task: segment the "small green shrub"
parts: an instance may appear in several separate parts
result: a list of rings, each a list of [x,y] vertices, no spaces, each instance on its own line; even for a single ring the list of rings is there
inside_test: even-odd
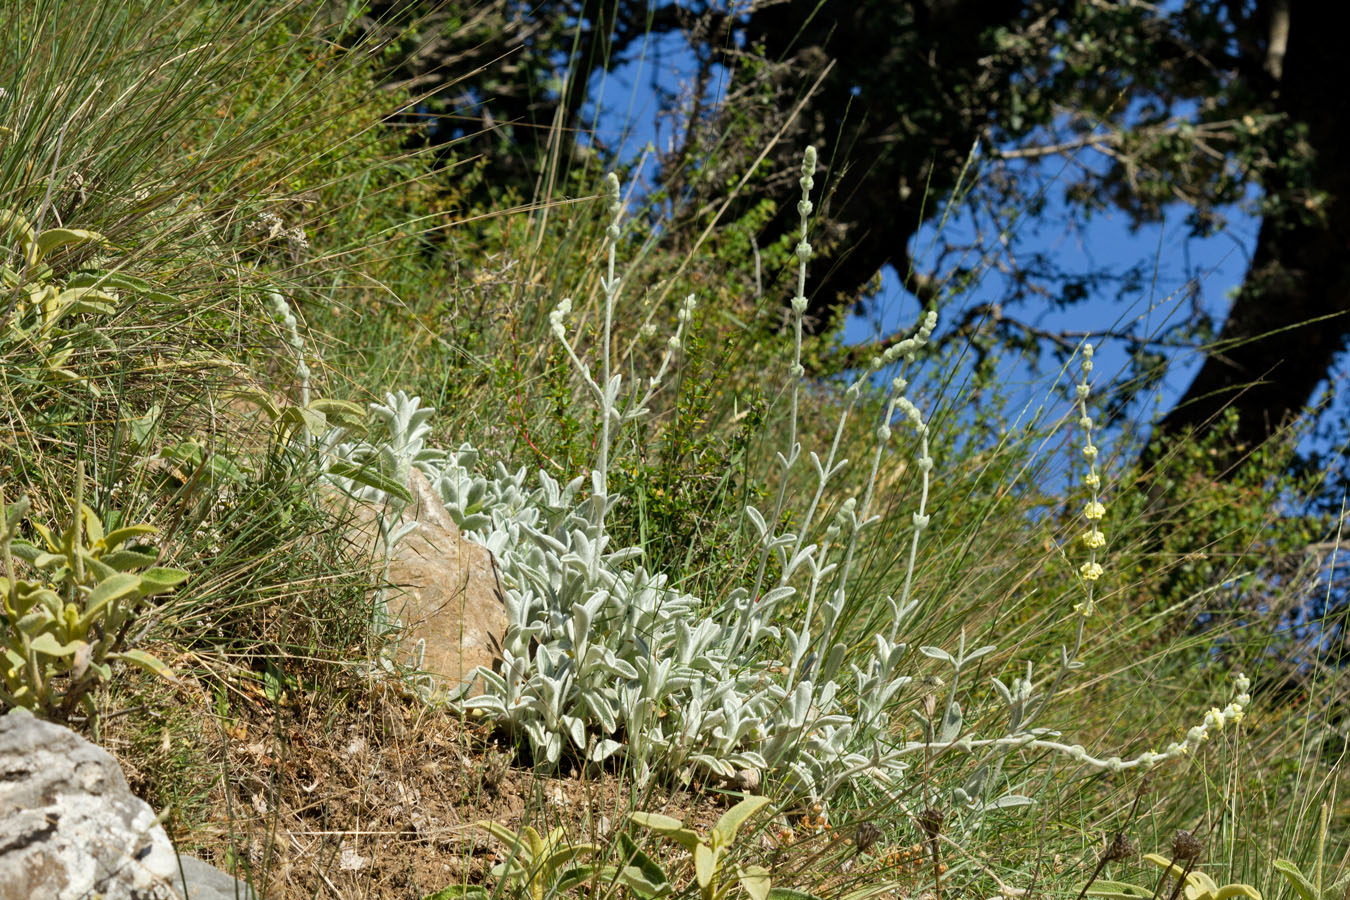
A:
[[[531,826],[525,825],[518,834],[495,822],[479,821],[478,826],[486,830],[510,848],[508,858],[492,869],[492,876],[506,879],[528,890],[529,900],[543,900],[551,892],[564,890],[584,881],[583,870],[568,865],[579,856],[596,854],[600,848],[590,843],[571,843],[565,839],[565,830],[559,825],[543,837]]]
[[[631,821],[671,839],[690,852],[694,860],[695,876],[702,900],[723,900],[739,882],[753,900],[766,900],[770,890],[770,874],[764,867],[753,865],[736,867],[736,880],[724,880],[723,871],[726,860],[733,848],[739,831],[746,821],[770,801],[764,796],[748,796],[725,812],[706,835],[701,835],[685,827],[682,821],[664,815],[636,812],[629,815]],[[658,897],[670,892],[668,882],[664,875],[653,883],[652,873],[627,867],[621,873],[622,878],[641,897]]]
[[[86,383],[70,366],[80,336],[98,335],[80,316],[111,315],[119,301],[117,294],[95,276],[78,275],[68,280],[58,278],[47,261],[50,255],[63,248],[104,241],[99,233],[78,229],[54,228],[39,231],[23,216],[14,210],[0,209],[0,354],[20,356],[17,370],[23,378],[36,382]]]
[[[89,691],[112,678],[114,665],[125,662],[168,678],[170,672],[165,664],[147,652],[128,646],[136,639],[132,630],[147,599],[168,592],[188,578],[187,571],[156,566],[157,554],[138,540],[158,530],[147,524],[128,525],[106,532],[96,513],[82,502],[84,480],[82,467],[78,468],[68,527],[56,533],[37,523],[31,525],[41,538],[41,546],[18,538],[19,527],[31,508],[26,496],[7,507],[0,495],[0,547],[4,568],[0,578],[4,660],[0,670],[0,700],[11,706],[23,707],[47,718],[64,719],[81,703],[93,724],[97,716]],[[27,564],[38,576],[34,581],[18,577],[16,559]]]

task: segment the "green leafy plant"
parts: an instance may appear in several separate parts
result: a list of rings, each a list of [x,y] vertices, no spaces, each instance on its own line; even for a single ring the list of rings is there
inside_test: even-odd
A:
[[[364,427],[366,419],[366,410],[359,405],[345,401],[322,398],[310,399],[306,405],[296,405],[272,396],[262,390],[239,389],[231,392],[231,396],[255,404],[266,416],[273,427],[276,438],[283,443],[297,435],[303,434],[315,438],[322,438],[335,426],[357,431]]]
[[[1293,861],[1286,859],[1277,859],[1272,867],[1290,883],[1301,900],[1340,900],[1350,888],[1350,871],[1345,872],[1333,882],[1328,884],[1324,880],[1324,863],[1330,814],[1329,805],[1324,803],[1321,807],[1317,849],[1312,877],[1306,876]]]
[[[736,880],[724,880],[723,869],[741,828],[748,819],[770,802],[764,796],[749,796],[728,809],[705,836],[685,827],[681,820],[659,814],[639,812],[629,813],[630,821],[670,839],[681,845],[692,854],[696,880],[702,900],[721,900],[729,895],[738,881],[752,900],[766,900],[770,893],[771,884],[768,870],[758,865],[736,866]],[[644,897],[660,897],[669,892],[669,879],[651,865],[627,866],[620,871],[620,880]]]
[[[571,843],[566,838],[564,829],[559,825],[543,837],[532,826],[526,825],[517,833],[493,821],[481,821],[476,824],[510,847],[508,858],[490,871],[494,877],[514,882],[528,890],[530,900],[542,900],[552,891],[566,890],[584,881],[590,874],[590,868],[567,867],[579,856],[596,854],[600,849],[595,845],[588,843]],[[467,896],[462,892],[457,896]]]
[[[1235,883],[1221,886],[1212,878],[1203,872],[1193,870],[1189,867],[1178,865],[1176,861],[1155,853],[1144,854],[1144,859],[1160,867],[1165,874],[1181,882],[1181,891],[1186,900],[1230,900],[1241,897],[1262,900],[1260,892],[1249,884]],[[1158,895],[1157,890],[1127,882],[1097,881],[1085,891],[1087,896],[1105,898],[1109,900],[1152,900]]]
[[[628,815],[631,821],[671,839],[689,851],[694,859],[695,878],[702,900],[721,900],[729,895],[738,882],[753,900],[820,900],[811,893],[791,888],[772,886],[769,870],[757,865],[737,866],[735,880],[724,880],[725,863],[745,822],[769,802],[767,797],[750,795],[726,811],[706,835],[700,835],[675,818],[658,814],[635,812]],[[640,897],[650,900],[660,900],[676,893],[675,885],[663,869],[625,834],[620,834],[619,841],[625,865],[604,870]],[[842,895],[839,900],[865,900],[895,890],[896,884],[886,881],[864,886]]]
[[[114,665],[125,662],[164,677],[172,677],[167,665],[148,653],[128,646],[139,612],[148,598],[170,591],[189,577],[187,571],[156,566],[157,554],[137,542],[158,530],[149,524],[135,524],[106,531],[95,512],[82,502],[85,475],[79,466],[68,527],[56,533],[36,522],[31,525],[41,539],[41,547],[18,538],[19,527],[32,507],[25,496],[7,507],[0,496],[0,548],[4,569],[0,579],[4,659],[0,669],[0,700],[50,718],[64,719],[81,703],[94,725],[96,713],[89,691],[112,677]],[[16,558],[40,575],[34,581],[18,577]]]
[[[1324,884],[1303,874],[1297,865],[1290,860],[1278,859],[1273,864],[1273,868],[1289,882],[1302,900],[1340,900],[1350,886],[1350,870],[1333,883]]]
[[[38,231],[25,217],[13,210],[0,210],[0,249],[8,251],[0,256],[0,351],[13,347],[42,361],[36,371],[47,380],[70,383],[85,383],[85,379],[69,367],[78,336],[91,331],[86,323],[72,326],[68,320],[79,315],[110,315],[120,300],[108,282],[110,277],[84,273],[67,280],[57,279],[46,258],[61,248],[104,241],[99,233],[81,229],[55,228]]]

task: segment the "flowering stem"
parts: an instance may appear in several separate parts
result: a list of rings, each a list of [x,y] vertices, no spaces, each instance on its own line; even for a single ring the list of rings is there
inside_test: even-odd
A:
[[[809,145],[804,152],[799,183],[803,195],[797,206],[800,219],[800,239],[795,251],[798,261],[797,294],[791,299],[794,333],[794,350],[793,363],[790,369],[791,383],[788,447],[787,455],[778,454],[780,469],[780,483],[772,516],[768,521],[769,531],[763,547],[753,586],[733,644],[733,654],[738,653],[749,626],[749,617],[754,614],[753,606],[761,592],[771,550],[768,541],[781,516],[785,504],[789,473],[801,453],[797,437],[800,385],[805,373],[801,360],[803,333],[803,318],[808,303],[805,294],[807,263],[811,254],[811,248],[807,240],[809,217],[813,207],[809,197],[814,184],[813,175],[816,167],[817,155],[815,148]]]

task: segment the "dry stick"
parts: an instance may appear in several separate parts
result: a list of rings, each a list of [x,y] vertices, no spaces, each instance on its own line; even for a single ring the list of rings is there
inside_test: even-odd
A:
[[[1195,863],[1195,858],[1187,861],[1185,868],[1180,877],[1176,879],[1176,882],[1168,900],[1176,900],[1185,884],[1190,873]],[[1159,887],[1161,887],[1162,882],[1167,876],[1164,871],[1162,878],[1160,878]],[[1157,887],[1153,896],[1157,897],[1158,894]]]
[[[934,894],[935,900],[941,900],[941,881],[940,844],[939,837],[944,818],[942,811],[934,807],[929,807],[919,814],[919,823],[928,839],[929,847],[933,862],[933,870],[935,882]]]
[[[654,305],[659,307],[687,267],[690,261],[707,238],[760,164],[777,144],[788,127],[794,122],[806,103],[814,94],[836,63],[832,60],[823,70],[811,87],[793,109],[783,124],[745,172],[738,183],[728,194],[721,206],[700,235],[673,275],[668,279],[665,286]]]

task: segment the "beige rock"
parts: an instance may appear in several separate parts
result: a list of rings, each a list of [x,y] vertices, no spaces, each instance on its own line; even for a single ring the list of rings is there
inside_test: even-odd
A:
[[[467,676],[477,665],[491,668],[500,661],[499,647],[507,626],[506,612],[499,595],[499,581],[490,551],[464,538],[425,475],[414,468],[408,484],[414,500],[404,512],[404,521],[414,521],[417,527],[396,545],[387,577],[391,585],[387,595],[390,615],[401,624],[397,661],[408,663],[419,640],[426,642],[421,668],[433,677],[438,687],[451,689],[468,680]],[[378,554],[383,552],[375,540],[374,510],[357,514],[358,527]]]

